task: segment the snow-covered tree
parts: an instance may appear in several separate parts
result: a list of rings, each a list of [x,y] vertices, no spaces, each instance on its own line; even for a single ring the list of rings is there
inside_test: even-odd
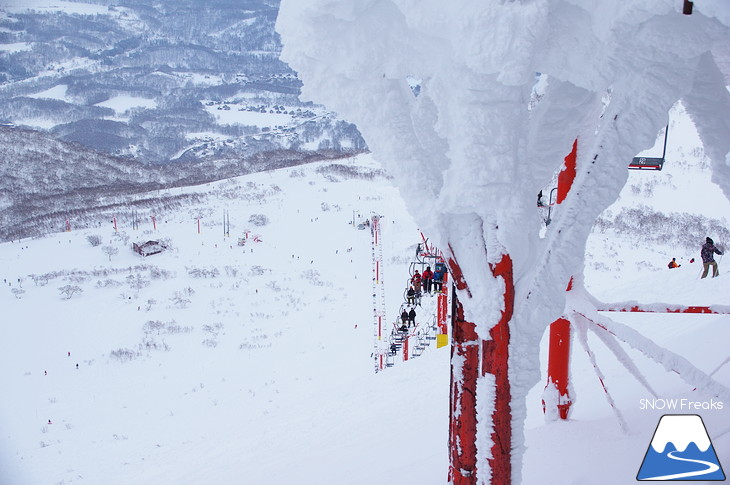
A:
[[[110,262],[112,257],[113,256],[119,253],[119,249],[117,247],[109,245],[107,245],[102,247],[102,251],[108,256],[109,260]]]
[[[616,199],[627,178],[627,165],[637,153],[652,146],[672,105],[681,99],[694,120],[713,166],[715,180],[730,196],[730,98],[713,53],[730,45],[730,10],[723,0],[699,1],[692,16],[682,16],[680,0],[630,0],[619,2],[595,2],[583,0],[460,1],[412,0],[282,0],[277,26],[284,44],[282,58],[301,74],[303,98],[323,103],[358,126],[372,152],[394,178],[420,227],[445,250],[457,285],[456,358],[452,358],[452,388],[471,386],[464,394],[455,393],[452,418],[469,407],[478,415],[467,425],[476,426],[476,443],[465,443],[452,428],[452,466],[450,479],[456,483],[519,483],[526,394],[539,380],[538,346],[547,326],[566,311],[566,289],[571,281],[580,295],[586,238],[597,216]],[[577,173],[571,191],[543,233],[534,195],[549,184],[577,139]],[[508,377],[492,365],[501,352],[508,361]],[[468,353],[476,353],[482,369],[468,368]]]
[[[76,285],[63,285],[65,286],[59,287],[59,291],[64,299],[68,299],[72,298],[75,294],[83,292],[82,288]]]

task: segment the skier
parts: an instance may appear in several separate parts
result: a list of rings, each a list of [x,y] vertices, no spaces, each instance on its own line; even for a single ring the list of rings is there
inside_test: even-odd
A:
[[[717,264],[714,259],[714,254],[723,255],[723,252],[714,246],[714,241],[710,237],[706,237],[706,241],[703,245],[701,249],[701,255],[703,262],[703,267],[704,269],[701,278],[705,278],[707,275],[711,265],[713,269],[713,273],[712,278],[717,277],[719,273]]]
[[[437,264],[434,274],[433,280],[434,292],[442,292],[442,289],[444,272],[441,266]]]
[[[415,299],[416,293],[412,285],[407,292],[407,304],[412,305],[416,304],[415,303]]]
[[[432,285],[434,274],[429,265],[426,269],[422,275],[423,287],[423,291],[430,294],[432,289]]]
[[[416,313],[414,308],[411,308],[411,309],[408,314],[408,322],[409,328],[412,323],[415,328],[415,323]]]
[[[681,265],[676,262],[676,258],[672,258],[672,261],[669,262],[668,267],[670,269],[677,268],[681,266]]]
[[[404,309],[401,315],[401,320],[403,325],[407,324],[408,320],[408,312]]]
[[[418,270],[417,269],[411,279],[411,283],[414,288],[416,291],[420,291],[422,282],[422,277]]]

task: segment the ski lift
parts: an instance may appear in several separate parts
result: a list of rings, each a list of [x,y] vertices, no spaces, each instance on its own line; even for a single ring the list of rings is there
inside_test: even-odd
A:
[[[667,142],[668,132],[668,124],[665,129],[665,133],[663,151],[661,158],[657,157],[634,157],[628,168],[630,169],[645,170],[662,170],[665,159]]]

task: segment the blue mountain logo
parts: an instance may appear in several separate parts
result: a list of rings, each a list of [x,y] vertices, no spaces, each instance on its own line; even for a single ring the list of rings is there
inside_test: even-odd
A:
[[[724,481],[726,478],[718,459],[703,422],[699,415],[665,415],[661,417],[636,478],[640,481],[671,481],[675,480],[688,481]]]

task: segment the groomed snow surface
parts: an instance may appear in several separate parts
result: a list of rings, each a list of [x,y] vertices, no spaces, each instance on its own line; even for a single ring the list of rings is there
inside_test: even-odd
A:
[[[374,213],[382,216],[388,321],[396,319],[419,233],[399,195],[386,178],[348,178],[325,162],[173,191],[202,193],[201,203],[156,215],[157,231],[153,231],[150,214],[140,212],[140,230],[132,230],[129,213],[117,215],[118,234],[107,219],[93,226],[0,245],[2,320],[0,346],[0,481],[3,485],[88,484],[304,484],[445,484],[448,466],[449,348],[428,347],[423,355],[376,374],[373,369],[373,311],[370,231],[352,227]],[[661,415],[669,413],[701,414],[721,463],[730,467],[730,405],[689,386],[638,352],[622,345],[657,395],[642,387],[590,331],[587,341],[627,429],[622,429],[585,350],[573,340],[572,375],[576,401],[570,421],[545,424],[541,408],[542,382],[528,394],[526,445],[522,482],[526,484],[632,484]],[[696,252],[654,244],[648,247],[609,231],[589,237],[585,284],[596,297],[607,302],[627,301],[730,305],[728,262],[720,261],[720,278],[699,280]],[[679,211],[676,201],[704,197],[707,203],[687,208],[715,218],[727,214],[728,204],[702,168],[706,162],[689,123],[670,139],[668,161],[663,172],[633,172],[615,208],[640,204]],[[682,356],[726,386],[730,383],[730,317],[709,315],[605,314]],[[130,250],[133,242],[169,240],[167,252],[142,258]],[[342,162],[362,173],[380,168],[368,155]],[[230,214],[230,237],[223,237],[223,212]],[[674,271],[665,267],[672,255],[683,265]],[[678,126],[686,122],[679,106],[672,116]],[[685,409],[646,409],[670,404],[672,399]],[[58,288],[80,287],[70,298]],[[547,348],[543,342],[540,359],[544,373]],[[93,248],[87,238],[98,234],[101,244]],[[237,244],[249,232],[244,247]]]

